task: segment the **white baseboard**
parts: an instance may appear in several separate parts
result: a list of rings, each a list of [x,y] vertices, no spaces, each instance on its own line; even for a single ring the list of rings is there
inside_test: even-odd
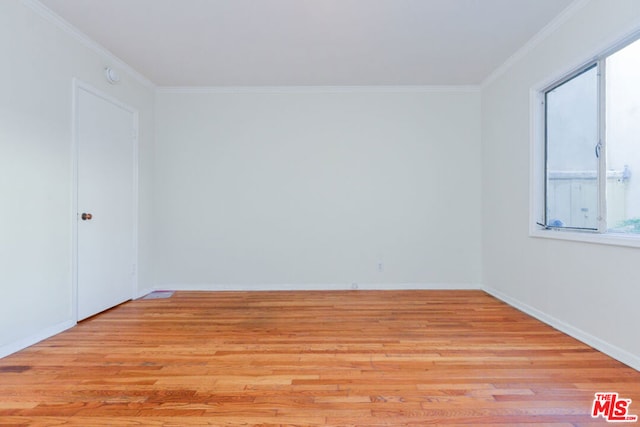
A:
[[[343,283],[341,284],[169,284],[162,286],[158,286],[153,290],[190,291],[321,291],[344,290],[480,290],[483,288],[478,284],[468,284],[464,283],[460,284],[416,283],[385,284],[367,283]]]
[[[70,320],[54,325],[43,330],[38,333],[11,343],[0,346],[0,358],[4,357],[24,349],[41,341],[64,331],[76,325],[76,322]]]
[[[607,342],[541,311],[503,293],[493,288],[487,287],[483,287],[484,291],[493,296],[529,315],[576,339],[627,365],[636,370],[640,371],[640,357]]]

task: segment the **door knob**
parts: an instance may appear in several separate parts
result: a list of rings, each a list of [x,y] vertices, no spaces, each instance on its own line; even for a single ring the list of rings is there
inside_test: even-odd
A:
[[[81,219],[84,220],[91,220],[92,218],[92,214],[90,213],[82,213],[81,215]]]

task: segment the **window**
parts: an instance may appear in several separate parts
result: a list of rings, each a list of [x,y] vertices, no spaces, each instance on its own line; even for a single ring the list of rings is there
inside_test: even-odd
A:
[[[566,230],[634,237],[640,241],[640,39],[614,52],[602,56],[566,77],[551,84],[536,94],[541,110],[539,123],[542,129],[537,139],[539,149],[534,174],[537,184],[537,213],[534,219],[538,230]]]

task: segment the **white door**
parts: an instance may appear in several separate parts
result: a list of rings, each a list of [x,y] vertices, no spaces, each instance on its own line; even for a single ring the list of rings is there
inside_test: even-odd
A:
[[[77,319],[81,320],[132,298],[135,274],[135,200],[136,192],[135,166],[137,143],[137,113],[116,101],[100,95],[86,86],[77,84],[75,113],[77,157]]]

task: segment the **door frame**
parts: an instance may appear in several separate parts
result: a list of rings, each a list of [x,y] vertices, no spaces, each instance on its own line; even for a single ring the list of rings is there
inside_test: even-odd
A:
[[[138,220],[139,200],[138,196],[139,188],[139,111],[100,90],[77,78],[72,79],[72,124],[71,128],[72,138],[71,150],[72,164],[72,186],[71,193],[72,197],[71,218],[72,242],[71,255],[72,291],[72,318],[74,322],[78,323],[78,229],[80,213],[78,211],[78,191],[79,175],[78,171],[79,159],[79,93],[83,90],[108,102],[132,114],[132,142],[133,196],[132,206],[133,226],[133,246],[132,250],[133,256],[131,263],[133,267],[131,282],[131,299],[135,299],[137,295],[138,279]]]

